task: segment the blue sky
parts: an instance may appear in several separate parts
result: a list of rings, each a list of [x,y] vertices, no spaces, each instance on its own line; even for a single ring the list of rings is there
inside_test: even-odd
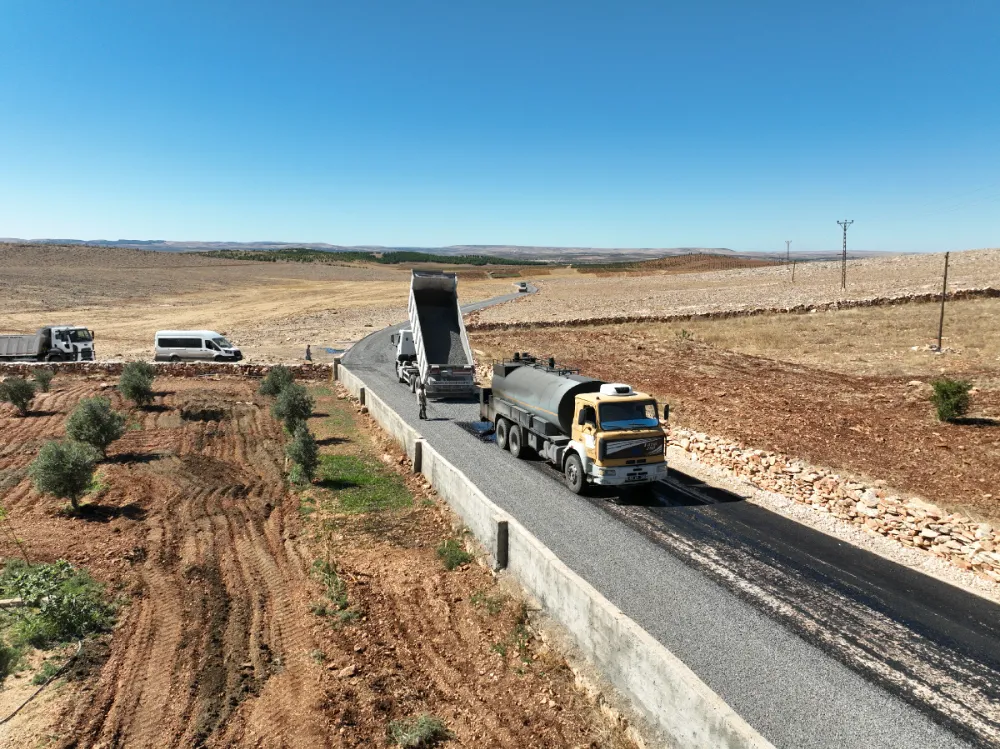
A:
[[[724,246],[739,250],[816,249],[840,247],[839,218],[853,218],[849,244],[858,250],[927,251],[1000,245],[1000,7],[997,2],[629,2],[440,2],[416,0],[335,2],[0,0],[0,236],[39,237],[314,241],[384,245],[519,244],[635,247]]]

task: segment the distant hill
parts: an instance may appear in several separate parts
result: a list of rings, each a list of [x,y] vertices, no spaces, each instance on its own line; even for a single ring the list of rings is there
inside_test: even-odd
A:
[[[725,248],[703,248],[691,247],[669,248],[610,248],[492,245],[459,245],[443,247],[383,246],[374,245],[344,246],[321,243],[298,243],[271,241],[249,242],[176,241],[119,239],[115,240],[33,239],[0,238],[0,242],[34,244],[82,245],[116,247],[168,252],[207,252],[223,250],[246,251],[306,249],[327,252],[360,252],[369,253],[416,252],[434,255],[492,256],[524,261],[533,260],[561,263],[582,263],[616,261],[639,261],[671,255],[694,254],[735,254],[732,250]]]

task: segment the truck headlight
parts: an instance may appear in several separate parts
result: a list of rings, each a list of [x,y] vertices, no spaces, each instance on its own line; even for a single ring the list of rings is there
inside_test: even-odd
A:
[[[665,462],[658,464],[656,469],[658,473],[666,473],[668,470],[668,466],[666,462]]]
[[[614,469],[601,469],[601,474],[604,476],[616,476],[616,470]]]

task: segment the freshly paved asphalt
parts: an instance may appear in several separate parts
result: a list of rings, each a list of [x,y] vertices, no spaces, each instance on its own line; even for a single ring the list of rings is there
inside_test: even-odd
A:
[[[343,361],[450,461],[594,587],[676,655],[755,728],[779,748],[1000,747],[1000,606],[819,533],[676,472],[641,505],[605,494],[582,499],[565,489],[555,471],[539,461],[518,461],[480,434],[477,403],[430,402],[429,421],[418,421],[414,396],[395,380],[387,328],[354,345]],[[514,294],[464,308],[467,312],[519,296]]]

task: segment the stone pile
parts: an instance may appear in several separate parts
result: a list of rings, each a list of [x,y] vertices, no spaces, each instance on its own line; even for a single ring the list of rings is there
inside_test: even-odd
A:
[[[991,525],[975,521],[959,513],[950,513],[921,500],[902,498],[889,492],[880,481],[869,485],[839,475],[829,470],[813,467],[792,458],[765,450],[745,448],[721,438],[674,426],[669,426],[669,445],[684,451],[690,458],[704,464],[725,469],[737,478],[765,491],[779,493],[798,503],[896,541],[905,546],[917,548],[944,559],[959,568],[971,571],[986,579],[1000,583],[1000,538]]]
[[[157,376],[190,378],[211,375],[257,378],[264,377],[273,365],[262,364],[209,362],[183,362],[179,363],[153,363]],[[39,367],[46,367],[59,374],[116,376],[120,374],[127,362],[99,362],[17,363],[0,363],[0,378],[7,376],[28,377]],[[332,376],[333,364],[299,364],[288,366],[296,379],[307,381],[329,380]]]
[[[940,300],[940,293],[912,293],[892,296],[876,297],[851,300],[842,300],[813,304],[800,304],[792,306],[751,307],[703,312],[662,315],[629,315],[552,320],[497,322],[481,322],[479,312],[474,312],[469,317],[465,327],[469,332],[531,328],[568,327],[641,323],[667,323],[747,317],[771,314],[803,314],[868,307],[891,306],[914,303],[925,303]],[[947,294],[947,300],[962,300],[1000,297],[1000,289],[989,287],[957,290]]]

